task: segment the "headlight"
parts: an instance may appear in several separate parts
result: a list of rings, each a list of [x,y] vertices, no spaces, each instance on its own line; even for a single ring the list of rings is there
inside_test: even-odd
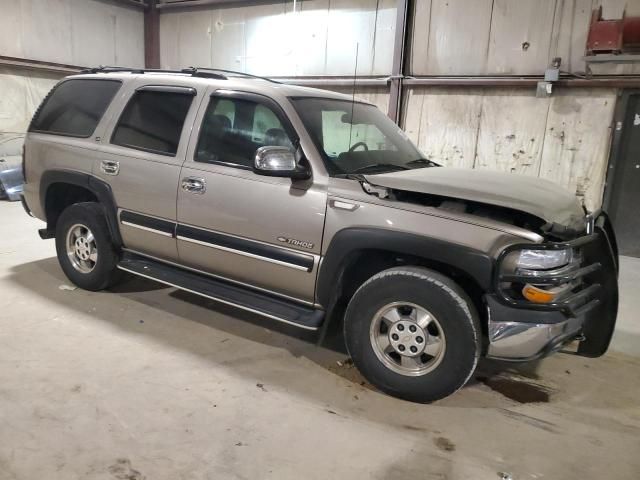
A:
[[[537,270],[547,270],[562,267],[570,263],[573,258],[573,253],[572,249],[554,250],[525,249],[520,251],[519,257],[516,263],[518,269]]]

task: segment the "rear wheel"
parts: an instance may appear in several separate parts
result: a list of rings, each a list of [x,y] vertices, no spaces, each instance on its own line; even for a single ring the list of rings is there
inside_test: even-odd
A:
[[[94,291],[105,289],[114,284],[121,278],[121,272],[116,268],[119,257],[113,245],[103,210],[99,203],[92,202],[85,202],[71,205],[64,210],[58,220],[56,227],[56,249],[60,265],[67,277],[75,284],[81,288]]]
[[[348,350],[355,364],[366,378],[379,389],[394,396],[417,402],[429,402],[448,396],[464,385],[475,369],[480,351],[480,331],[478,318],[472,303],[464,291],[449,278],[434,271],[418,267],[396,267],[381,272],[371,278],[360,287],[349,303],[345,317],[345,338]]]

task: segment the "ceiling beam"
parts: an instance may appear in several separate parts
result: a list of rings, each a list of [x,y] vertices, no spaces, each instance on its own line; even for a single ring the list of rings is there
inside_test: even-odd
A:
[[[0,56],[0,66],[2,66],[47,72],[66,74],[71,74],[80,72],[84,67],[37,60],[5,56]]]

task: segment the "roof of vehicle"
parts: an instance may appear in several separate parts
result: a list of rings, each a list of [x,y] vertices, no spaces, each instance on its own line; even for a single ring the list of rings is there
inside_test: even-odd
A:
[[[222,74],[221,78],[202,76],[195,76],[190,73],[172,72],[162,72],[146,71],[142,73],[135,70],[129,71],[109,71],[94,73],[82,73],[66,78],[109,78],[127,81],[136,78],[146,78],[164,85],[183,86],[187,87],[201,85],[207,86],[214,85],[226,90],[238,90],[266,95],[272,97],[317,97],[351,101],[352,97],[348,95],[321,89],[293,85],[279,82],[259,77],[249,77]],[[218,71],[212,70],[212,73]]]

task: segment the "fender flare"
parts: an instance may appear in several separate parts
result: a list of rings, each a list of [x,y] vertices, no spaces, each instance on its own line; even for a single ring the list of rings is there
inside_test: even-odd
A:
[[[105,214],[109,230],[116,246],[122,246],[122,240],[118,226],[117,213],[117,208],[111,188],[106,182],[90,174],[66,170],[48,170],[41,175],[39,191],[41,207],[43,212],[47,215],[46,204],[46,198],[49,187],[54,184],[61,183],[71,184],[82,187],[93,193],[103,207]]]
[[[341,230],[333,237],[322,262],[317,281],[317,302],[331,311],[337,299],[337,292],[341,289],[342,279],[353,255],[368,250],[380,250],[401,255],[409,255],[451,266],[471,277],[485,292],[491,291],[494,261],[489,253],[439,239],[420,235],[377,228],[354,227]]]

